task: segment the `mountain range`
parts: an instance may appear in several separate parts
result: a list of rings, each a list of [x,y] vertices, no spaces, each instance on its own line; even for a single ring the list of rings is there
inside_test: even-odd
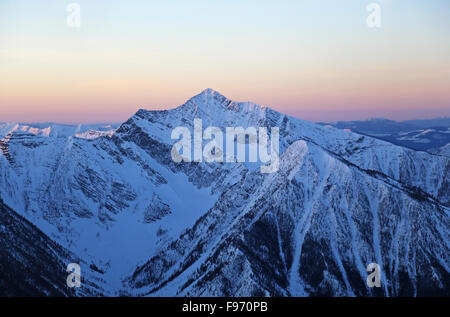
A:
[[[67,126],[52,124],[28,125],[16,123],[0,124],[0,240],[4,246],[0,252],[0,296],[32,295],[71,296],[450,296],[450,271],[449,266],[450,157],[415,150],[363,134],[301,120],[249,102],[234,102],[210,88],[175,109],[151,111],[141,109],[121,125]],[[201,118],[204,126],[227,127],[278,127],[280,132],[279,171],[271,174],[261,174],[258,163],[238,163],[174,162],[171,157],[173,129],[180,126],[192,129],[195,118]],[[82,283],[80,288],[69,289],[66,285],[68,263],[80,263]],[[366,283],[369,263],[377,263],[381,269],[381,288],[371,288]]]
[[[426,120],[411,120],[399,122],[382,118],[378,118],[362,121],[343,121],[328,123],[319,123],[322,125],[328,125],[381,139],[397,145],[404,146],[416,150],[427,151],[431,153],[449,156],[448,145],[450,142],[450,118],[445,117]]]

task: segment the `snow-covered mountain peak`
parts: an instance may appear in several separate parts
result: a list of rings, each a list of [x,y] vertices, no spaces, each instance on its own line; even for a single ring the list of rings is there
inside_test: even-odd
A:
[[[224,97],[224,95],[223,95],[219,92],[211,88],[207,88],[204,90],[199,94],[197,95],[201,96],[199,95],[212,96],[219,96]]]
[[[183,111],[188,111],[196,113],[203,112],[210,114],[220,114],[226,112],[246,112],[244,113],[253,112],[263,112],[266,108],[251,102],[236,102],[226,97],[219,92],[209,88],[189,99],[185,104],[181,105],[178,109],[183,109]]]
[[[189,99],[185,104],[179,107],[185,110],[187,109],[194,112],[203,111],[209,112],[213,111],[234,110],[238,111],[239,107],[237,104],[220,93],[212,89],[209,88]]]
[[[120,134],[129,131],[131,126],[136,125],[145,132],[160,140],[165,140],[170,139],[170,132],[174,127],[179,126],[192,127],[195,119],[202,119],[204,127],[209,126],[214,126],[223,128],[227,127],[236,126],[248,127],[253,126],[273,126],[279,123],[278,121],[283,115],[275,110],[250,102],[237,102],[230,99],[218,92],[209,88],[192,97],[183,104],[175,108],[168,110],[150,110],[140,109],[116,131]],[[274,120],[268,120],[269,115]]]
[[[190,100],[200,98],[212,98],[229,99],[224,96],[224,95],[217,91],[211,88],[207,88],[200,93],[192,97]]]

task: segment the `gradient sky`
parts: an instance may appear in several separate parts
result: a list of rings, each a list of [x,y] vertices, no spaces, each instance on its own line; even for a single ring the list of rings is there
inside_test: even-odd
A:
[[[123,1],[89,0],[68,1],[60,0],[0,0],[0,121],[50,121],[66,123],[123,122],[138,109],[168,109],[181,104],[190,97],[209,87],[236,101],[252,101],[307,120],[316,121],[352,120],[383,117],[399,120],[450,116],[450,1],[446,0],[309,0],[145,0]],[[366,5],[374,1],[381,5],[381,29],[368,29]],[[66,7],[71,1],[81,5],[81,28],[69,28],[66,23],[67,16]]]

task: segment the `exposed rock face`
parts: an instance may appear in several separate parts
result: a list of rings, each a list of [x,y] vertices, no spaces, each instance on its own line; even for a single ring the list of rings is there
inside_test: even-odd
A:
[[[171,213],[171,211],[170,206],[161,201],[160,197],[155,193],[154,192],[151,203],[148,207],[148,208],[144,213],[144,221],[147,223],[154,222],[158,220]]]

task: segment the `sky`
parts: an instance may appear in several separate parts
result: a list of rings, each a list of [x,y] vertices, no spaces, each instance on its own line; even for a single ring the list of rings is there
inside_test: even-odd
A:
[[[450,1],[446,0],[194,0],[141,0],[127,1],[87,0],[0,0],[0,121],[80,123],[123,122],[139,109],[168,109],[176,107],[206,88],[211,88],[236,101],[251,101],[306,120],[317,121],[358,120],[381,117],[397,120],[450,116]],[[366,21],[370,13],[365,9],[370,2],[379,4],[381,28],[369,28]],[[80,7],[80,27],[69,27],[67,6],[75,1]]]

